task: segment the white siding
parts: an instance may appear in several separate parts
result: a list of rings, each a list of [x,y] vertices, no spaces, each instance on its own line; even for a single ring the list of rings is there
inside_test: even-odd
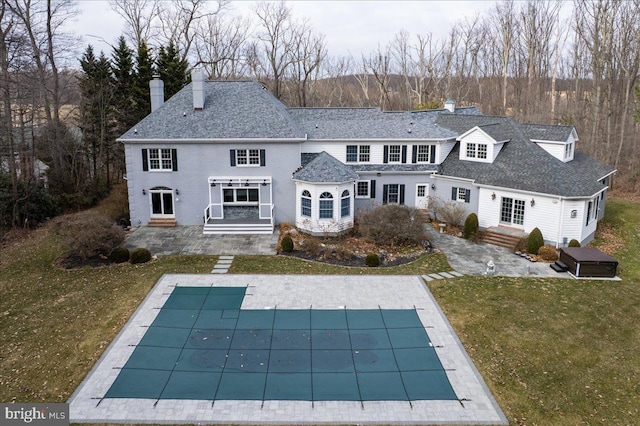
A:
[[[536,142],[536,144],[542,148],[548,153],[559,160],[564,161],[565,143],[549,142]]]
[[[435,161],[439,164],[443,162],[447,157],[453,149],[457,143],[455,139],[450,141],[446,141],[439,144],[436,151],[437,155],[437,160]]]
[[[563,224],[561,232],[559,236],[559,243],[563,242],[564,238],[567,238],[567,244],[571,239],[575,239],[578,241],[582,241],[582,235],[585,222],[586,224],[585,211],[585,202],[582,200],[578,201],[574,200],[563,200],[563,208],[561,220]],[[575,210],[575,217],[571,218],[571,212]]]
[[[327,234],[338,233],[342,231],[353,227],[354,210],[353,183],[340,185],[332,184],[312,184],[304,182],[296,182],[296,226],[304,230],[313,234]],[[333,219],[319,219],[319,197],[324,192],[330,192],[333,196]],[[311,218],[301,216],[301,195],[304,190],[310,191],[311,197]],[[341,196],[344,189],[350,192],[350,215],[346,217],[341,217]]]
[[[532,231],[537,226],[542,233],[545,240],[551,242],[555,242],[558,234],[560,212],[561,208],[560,203],[557,198],[526,194],[502,190],[494,190],[487,188],[481,188],[479,192],[478,213],[479,224],[481,227],[500,226],[501,200],[504,196],[525,201],[524,223],[522,226],[510,225],[516,228],[519,228],[528,233]],[[531,206],[531,199],[535,200],[534,206]],[[495,192],[495,199],[491,198]]]
[[[491,163],[497,156],[503,145],[502,143],[497,143],[494,139],[490,137],[480,129],[475,129],[464,137],[460,139],[460,153],[459,158],[462,160],[486,163]],[[471,158],[467,157],[467,143],[482,144],[487,145],[487,158],[485,159]]]

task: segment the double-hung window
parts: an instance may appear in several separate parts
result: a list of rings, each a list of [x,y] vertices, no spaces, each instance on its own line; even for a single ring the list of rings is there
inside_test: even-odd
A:
[[[401,160],[401,145],[390,145],[388,149],[388,162],[393,163],[399,163]]]
[[[260,153],[259,149],[240,149],[236,151],[236,164],[239,166],[260,166]]]
[[[429,163],[430,161],[430,146],[428,145],[419,145],[417,148],[417,162],[420,163]]]
[[[469,158],[487,159],[487,155],[488,149],[487,144],[467,143],[466,148],[466,157]]]
[[[487,145],[485,144],[478,144],[477,154],[477,158],[480,159],[487,159]]]
[[[476,144],[474,143],[467,143],[466,148],[466,156],[469,158],[475,158],[476,156]]]
[[[312,204],[311,195],[309,191],[308,190],[304,190],[301,195],[301,216],[307,217],[311,217],[312,213]]]
[[[370,162],[370,145],[346,145],[346,162]]]
[[[452,194],[451,199],[452,201],[456,201],[468,203],[470,202],[470,198],[471,192],[469,189],[467,189],[460,187],[453,187],[452,190]]]
[[[357,181],[356,184],[356,195],[355,193],[356,198],[370,198],[370,181],[368,180],[364,180],[362,181]]]
[[[148,149],[142,149],[143,171],[177,171],[177,150],[169,148],[152,148]]]
[[[333,219],[333,195],[328,192],[323,192],[319,198],[319,219]]]
[[[350,210],[351,212],[350,205],[351,205],[350,200],[350,194],[348,190],[344,190],[341,195],[341,217],[347,217],[351,215]]]

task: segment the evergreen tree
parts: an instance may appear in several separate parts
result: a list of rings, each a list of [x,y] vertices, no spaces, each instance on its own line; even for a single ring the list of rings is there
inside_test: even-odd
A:
[[[147,46],[144,40],[138,47],[136,58],[136,69],[134,81],[134,86],[132,91],[135,109],[134,114],[134,122],[138,122],[151,112],[151,107],[149,83],[153,77],[154,71],[153,60],[150,49]]]
[[[110,187],[111,156],[111,148],[113,144],[113,83],[111,71],[111,65],[109,59],[101,52],[100,57],[96,59],[92,46],[89,45],[80,61],[83,74],[80,78],[80,87],[82,99],[80,107],[80,127],[82,131],[84,151],[91,168],[91,175],[95,190],[101,190],[102,173],[105,172],[106,186]]]
[[[164,83],[165,99],[168,99],[189,83],[191,77],[187,74],[188,64],[187,59],[181,59],[179,52],[171,40],[167,47],[161,46],[158,55],[156,62],[158,72]]]
[[[114,117],[116,121],[114,131],[118,136],[124,133],[136,124],[136,118],[133,91],[135,83],[133,51],[127,45],[124,36],[120,36],[116,47],[114,47],[112,54],[112,71],[114,82],[113,100],[114,112]]]

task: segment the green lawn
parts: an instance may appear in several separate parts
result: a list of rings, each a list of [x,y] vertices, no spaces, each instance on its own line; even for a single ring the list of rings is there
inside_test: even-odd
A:
[[[640,211],[637,204],[613,200],[608,204],[606,224],[610,234],[623,241],[615,255],[620,262],[621,282],[491,277],[471,277],[429,282],[430,287],[511,424],[571,425],[582,424],[636,424],[640,414],[640,289],[640,264],[637,254],[640,250]],[[208,273],[217,260],[211,256],[168,256],[144,265],[122,265],[105,268],[62,271],[52,265],[61,248],[45,228],[33,233],[28,240],[0,250],[0,401],[32,401],[63,402],[70,396],[157,280],[165,273]],[[346,268],[308,262],[281,256],[236,256],[230,273],[293,273],[356,274],[373,273],[418,274],[449,270],[446,260],[442,255],[428,255],[410,264],[391,268]],[[609,239],[596,241],[601,246],[609,243]]]

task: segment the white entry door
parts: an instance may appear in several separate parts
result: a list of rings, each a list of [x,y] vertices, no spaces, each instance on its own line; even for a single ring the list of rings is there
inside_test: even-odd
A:
[[[417,183],[416,188],[415,207],[419,209],[428,209],[428,184],[424,183]]]

